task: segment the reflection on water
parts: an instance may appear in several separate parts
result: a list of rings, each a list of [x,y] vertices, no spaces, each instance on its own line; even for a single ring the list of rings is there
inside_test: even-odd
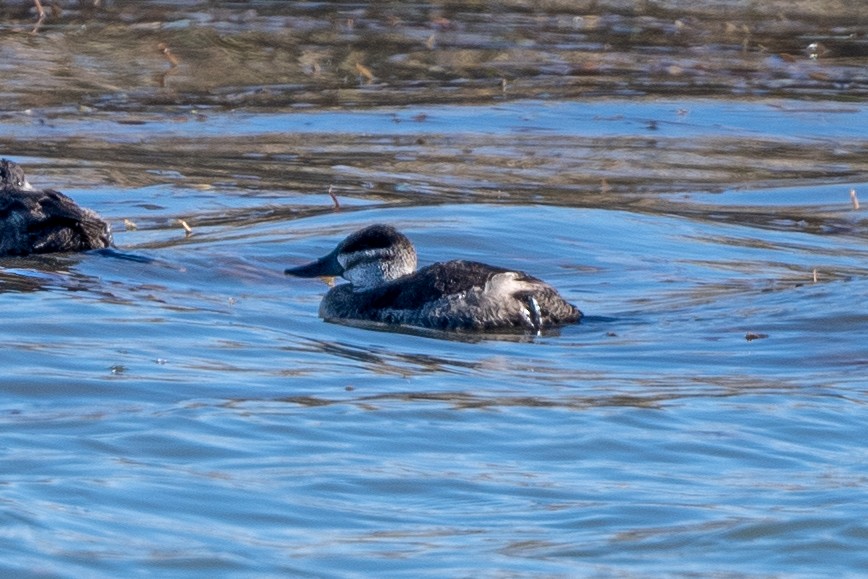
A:
[[[423,122],[395,124],[387,110],[356,113],[322,112],[302,114],[269,115],[270,122],[262,122],[259,115],[214,112],[207,122],[178,127],[157,113],[144,125],[124,129],[110,142],[80,136],[72,147],[68,141],[69,132],[98,136],[119,128],[105,116],[65,119],[52,134],[31,123],[8,123],[17,147],[26,151],[49,146],[79,160],[75,162],[27,164],[36,185],[44,186],[63,181],[79,186],[147,187],[139,209],[131,213],[128,200],[119,199],[125,213],[103,210],[103,215],[127,218],[141,228],[170,227],[180,230],[177,217],[193,225],[246,224],[306,217],[335,209],[326,193],[331,186],[344,212],[368,206],[372,202],[427,204],[449,202],[524,203],[621,208],[715,216],[720,219],[745,220],[752,212],[757,222],[815,224],[822,218],[834,228],[836,218],[853,214],[848,190],[865,175],[867,153],[859,128],[868,122],[864,109],[832,107],[817,122],[815,105],[806,110],[796,102],[730,105],[718,112],[728,117],[722,128],[712,103],[606,101],[598,103],[519,103],[493,108],[442,107]],[[841,184],[840,193],[810,191],[809,210],[796,206],[785,208],[765,194],[774,210],[768,215],[754,205],[749,212],[716,206],[680,203],[659,193],[722,191],[808,183]],[[649,121],[661,124],[653,133],[644,128]],[[290,206],[280,202],[295,195]],[[223,200],[217,192],[233,193]],[[111,188],[103,196],[116,197]]]
[[[63,190],[112,221],[117,250],[0,260],[0,453],[4,466],[0,479],[0,575],[111,577],[150,574],[527,576],[702,575],[719,568],[734,576],[858,575],[865,567],[865,419],[868,164],[864,9],[854,2],[673,3],[577,2],[426,3],[126,1],[58,3],[35,35],[32,2],[0,2],[0,154],[23,163],[34,185]],[[374,222],[390,222],[413,238],[423,264],[459,258],[495,263],[545,278],[589,315],[554,335],[453,339],[431,332],[400,332],[325,323],[315,315],[324,287],[289,283],[281,272],[296,259],[321,253],[350,232]]]
[[[391,4],[250,2],[222,7],[207,3],[116,2],[97,9],[67,6],[62,13],[49,19],[38,36],[26,37],[31,22],[8,22],[6,36],[19,37],[4,49],[4,59],[26,60],[30,67],[8,67],[3,79],[12,99],[10,108],[67,106],[73,98],[85,106],[116,109],[138,108],[141,104],[279,107],[303,104],[320,106],[488,101],[494,99],[661,95],[798,95],[857,101],[865,96],[864,59],[868,51],[860,26],[864,15],[857,4],[828,0],[817,2],[772,1],[744,8],[713,3],[669,4],[606,2],[548,2],[529,11],[523,2],[501,2],[495,12],[489,4],[436,2]],[[52,83],[57,76],[70,78],[61,94]],[[32,75],[33,68],[49,71],[49,75]]]

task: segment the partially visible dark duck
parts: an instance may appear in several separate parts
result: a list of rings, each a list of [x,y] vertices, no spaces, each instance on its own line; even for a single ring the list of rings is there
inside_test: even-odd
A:
[[[437,263],[416,271],[416,251],[408,238],[388,225],[373,225],[349,235],[329,254],[312,263],[285,270],[286,274],[301,277],[342,276],[351,283],[334,286],[323,299],[318,314],[327,321],[358,320],[445,330],[490,331],[512,330],[537,332],[556,326],[579,321],[582,315],[578,308],[564,300],[555,289],[542,281],[525,273],[468,261],[453,261]]]
[[[113,244],[109,225],[91,210],[79,207],[72,199],[57,191],[49,189],[36,190],[28,183],[23,170],[15,163],[2,158],[0,162],[0,256],[42,253],[81,251],[106,248]]]

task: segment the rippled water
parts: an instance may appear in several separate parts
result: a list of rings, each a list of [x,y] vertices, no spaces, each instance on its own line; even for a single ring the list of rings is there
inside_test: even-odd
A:
[[[0,259],[0,457],[0,572],[9,576],[252,575],[329,576],[859,576],[868,569],[866,420],[868,353],[868,157],[864,15],[850,5],[789,3],[725,9],[697,4],[548,3],[537,8],[509,2],[495,15],[487,5],[117,2],[94,9],[84,2],[49,16],[35,36],[27,1],[2,5],[0,153],[23,164],[35,186],[59,188],[113,223],[118,252]],[[283,269],[324,253],[351,231],[374,222],[390,222],[414,240],[422,263],[462,257],[519,269],[548,280],[588,315],[582,323],[542,337],[497,339],[376,331],[324,323],[316,314],[324,283],[284,277]]]

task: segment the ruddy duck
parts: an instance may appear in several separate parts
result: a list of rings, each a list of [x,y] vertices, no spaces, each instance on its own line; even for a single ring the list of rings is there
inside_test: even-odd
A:
[[[49,189],[36,190],[29,184],[21,167],[16,163],[0,158],[0,256],[58,252],[80,251],[107,248],[113,244],[109,226],[93,211],[79,207],[72,199],[57,191]]]
[[[567,302],[548,284],[524,273],[469,261],[453,261],[437,263],[416,271],[417,259],[415,250],[409,239],[389,225],[373,225],[354,233],[338,244],[334,251],[312,263],[285,270],[285,274],[300,277],[341,276],[351,283],[334,286],[326,294],[319,309],[319,316],[328,321],[359,320],[447,330],[486,331],[503,330],[523,330],[537,333],[546,328],[579,321],[582,315],[579,309]]]

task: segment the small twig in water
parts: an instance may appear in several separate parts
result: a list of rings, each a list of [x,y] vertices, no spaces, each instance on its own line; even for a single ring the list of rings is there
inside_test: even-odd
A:
[[[189,226],[185,220],[179,218],[177,221],[182,226],[185,231],[185,236],[189,236],[191,235],[193,231],[191,227]]]
[[[40,1],[41,0],[34,0],[34,5],[37,11],[38,19],[33,29],[32,28],[31,34],[36,34],[40,28],[46,17],[45,11]]]
[[[367,83],[372,83],[375,78],[373,74],[369,68],[364,65],[360,63],[356,63],[355,67],[360,76],[364,78]]]
[[[860,207],[859,202],[855,188],[851,188],[850,191],[850,196],[854,209],[858,210]]]
[[[171,51],[169,47],[164,43],[160,43],[156,46],[163,55],[166,60],[170,65],[169,69],[157,75],[156,76],[158,84],[161,88],[165,87],[167,77],[178,72],[179,60]]]
[[[332,200],[334,204],[334,210],[340,210],[341,208],[339,201],[336,195],[333,190],[333,185],[329,185],[328,193]]]
[[[171,51],[169,47],[164,43],[159,43],[157,47],[159,51],[163,54],[165,58],[170,64],[172,69],[180,65],[178,60]]]

